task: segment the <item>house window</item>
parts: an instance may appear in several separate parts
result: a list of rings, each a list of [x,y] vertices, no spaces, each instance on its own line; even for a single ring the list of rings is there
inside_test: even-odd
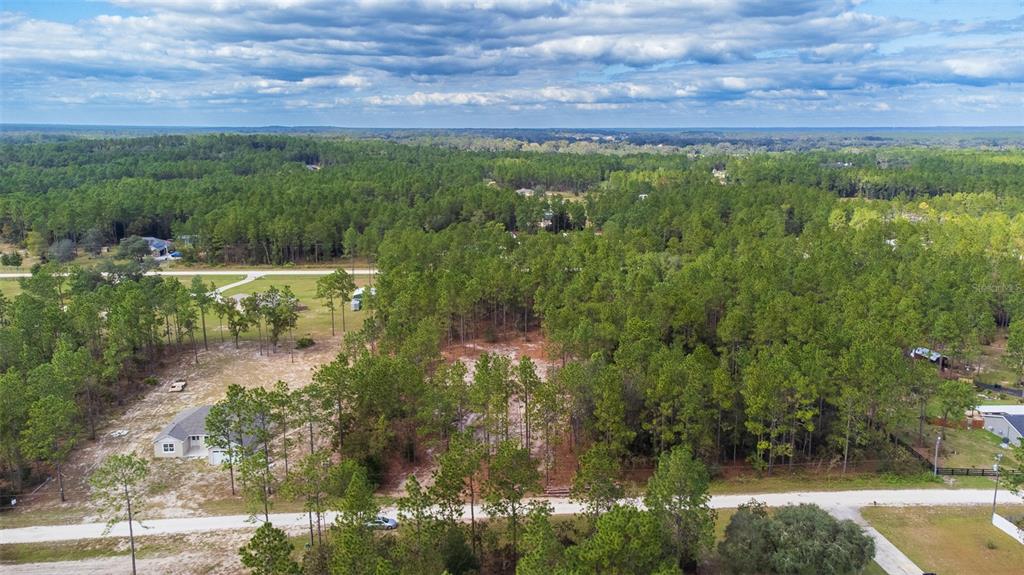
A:
[[[189,440],[195,442],[200,440],[201,438],[201,436],[197,435],[193,435],[189,437]]]
[[[175,445],[172,443],[166,443],[162,445],[163,451],[165,453],[171,453],[175,452]]]

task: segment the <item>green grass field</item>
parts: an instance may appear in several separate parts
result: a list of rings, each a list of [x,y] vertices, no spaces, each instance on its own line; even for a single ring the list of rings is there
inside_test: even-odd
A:
[[[946,575],[983,573],[987,575],[1019,575],[1024,569],[1024,546],[991,525],[989,506],[973,507],[919,507],[897,508],[872,507],[863,509],[862,514],[868,521],[922,569]],[[1005,506],[1007,511],[1015,508],[1019,512],[1024,510],[1022,506]]]
[[[227,291],[224,295],[228,296],[265,291],[272,286],[280,288],[289,286],[305,309],[301,310],[295,332],[296,336],[311,335],[314,339],[331,336],[331,314],[324,302],[316,298],[316,282],[319,276],[267,276]],[[365,317],[366,311],[355,312],[351,311],[348,304],[344,304],[345,327],[350,331],[359,329]],[[342,305],[336,301],[335,319],[337,332],[342,334]],[[363,286],[369,284],[370,276],[356,276],[354,280],[357,286]],[[256,333],[248,334],[247,339],[255,339]]]
[[[18,279],[0,279],[0,291],[6,298],[11,299],[22,292]]]

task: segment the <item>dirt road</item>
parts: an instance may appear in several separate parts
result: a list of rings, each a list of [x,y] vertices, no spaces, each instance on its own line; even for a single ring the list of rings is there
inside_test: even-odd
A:
[[[856,509],[869,506],[907,506],[978,505],[991,504],[992,491],[988,490],[968,489],[945,490],[941,489],[912,489],[908,490],[870,490],[856,491],[779,493],[771,494],[712,496],[711,503],[712,508],[733,508],[754,499],[773,507],[811,502],[831,511],[838,509]],[[104,537],[128,537],[128,524],[123,522],[114,526],[107,535],[103,534],[104,525],[100,523],[40,526],[0,530],[0,544],[51,541],[63,541]],[[258,525],[248,521],[248,515],[157,519],[143,522],[135,532],[145,536],[252,528]],[[271,522],[280,527],[290,529],[302,529],[308,519],[304,513],[282,513],[270,515]],[[582,512],[582,505],[565,498],[547,499],[555,514],[568,515]],[[1004,503],[1024,503],[1022,499],[1004,492],[1001,498]],[[475,510],[476,517],[487,517],[481,508]],[[469,520],[469,506],[464,509],[464,519]],[[393,516],[395,511],[392,507],[383,512]]]

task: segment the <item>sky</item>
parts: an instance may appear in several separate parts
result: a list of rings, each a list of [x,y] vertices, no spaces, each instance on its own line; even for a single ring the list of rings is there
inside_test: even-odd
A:
[[[170,126],[266,126],[572,128],[1003,126],[1024,126],[1024,0],[641,0],[637,1],[493,0],[350,0],[120,0],[94,1],[0,0],[0,122]]]

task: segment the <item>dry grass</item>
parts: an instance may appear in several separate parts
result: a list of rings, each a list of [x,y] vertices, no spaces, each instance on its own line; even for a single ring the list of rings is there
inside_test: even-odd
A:
[[[1019,575],[1024,569],[1024,546],[991,525],[989,506],[973,507],[918,507],[896,508],[874,507],[862,509],[862,514],[868,521],[922,569],[947,575],[983,573],[987,575]],[[1024,506],[1006,506],[999,509],[1022,511]]]
[[[250,530],[235,530],[210,533],[136,537],[136,543],[139,573],[187,574],[202,573],[238,573],[242,569],[237,550],[250,538]],[[59,543],[0,545],[0,571],[6,574],[47,574],[51,573],[100,574],[126,572],[130,569],[129,544],[127,538],[108,538]]]

